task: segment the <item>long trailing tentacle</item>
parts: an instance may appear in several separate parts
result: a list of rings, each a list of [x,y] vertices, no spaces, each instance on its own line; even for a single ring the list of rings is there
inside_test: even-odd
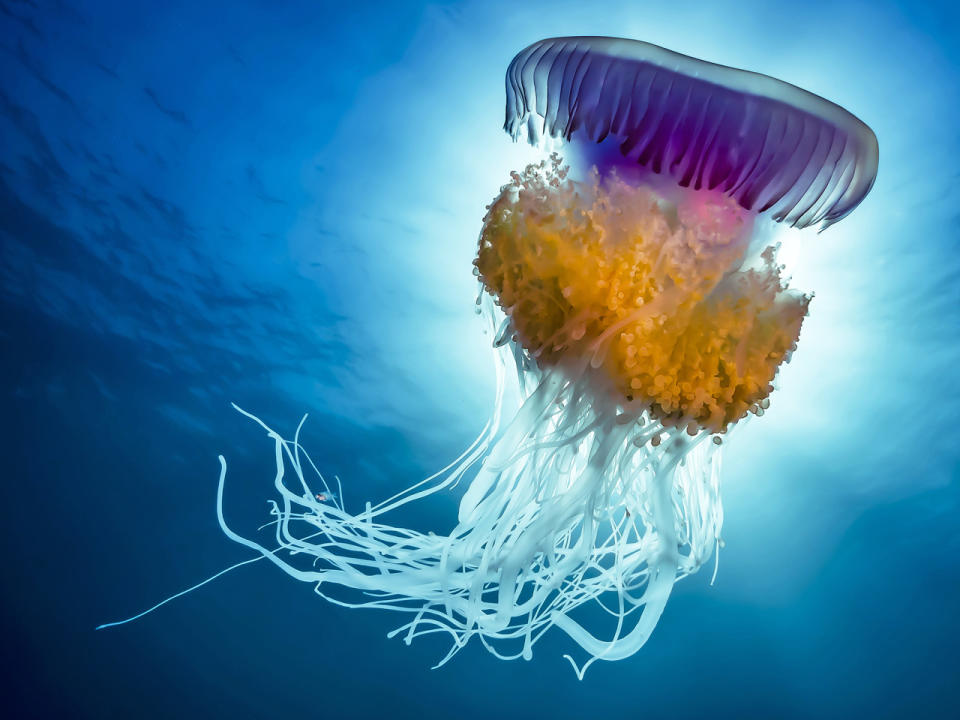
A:
[[[409,619],[390,633],[408,643],[423,635],[443,633],[451,638],[451,649],[437,664],[444,664],[475,637],[497,658],[531,658],[534,647],[550,628],[559,627],[590,656],[580,667],[571,659],[579,678],[595,660],[614,660],[632,654],[646,641],[657,622],[676,579],[694,572],[708,557],[719,536],[721,520],[715,447],[646,416],[631,416],[598,400],[591,387],[598,381],[586,361],[574,374],[568,369],[540,370],[522,363],[509,343],[497,351],[497,387],[494,413],[474,442],[450,465],[384,501],[351,512],[343,502],[342,487],[336,496],[300,441],[303,419],[289,441],[253,414],[234,406],[264,430],[274,447],[276,500],[271,506],[274,543],[267,544],[234,530],[226,521],[223,504],[228,463],[221,455],[216,512],[226,535],[259,555],[234,567],[265,558],[296,579],[315,584],[317,594],[337,604],[405,613]],[[390,524],[386,515],[434,493],[448,490],[467,477],[471,482],[461,501],[457,526],[446,536]],[[510,424],[499,429],[507,366],[538,379]],[[610,640],[601,640],[576,619],[581,610],[595,604],[616,623]],[[331,503],[316,499],[314,484],[337,499]]]

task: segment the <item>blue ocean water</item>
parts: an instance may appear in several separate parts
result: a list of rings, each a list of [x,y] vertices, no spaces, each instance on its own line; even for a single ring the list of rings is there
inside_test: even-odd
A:
[[[960,344],[960,135],[960,14],[952,2],[695,2],[233,3],[0,1],[0,354],[2,400],[2,713],[14,717],[582,718],[587,717],[956,717],[960,694],[960,445],[957,441]],[[882,153],[877,185],[860,208],[826,233],[786,233],[782,239],[796,287],[817,292],[799,344],[766,416],[741,429],[724,458],[725,545],[714,585],[708,571],[680,582],[648,646],[630,660],[598,664],[578,683],[562,655],[572,649],[561,632],[546,636],[530,662],[497,661],[475,643],[438,671],[429,669],[447,650],[442,640],[387,640],[395,616],[336,607],[264,562],[241,568],[129,625],[96,632],[98,624],[127,617],[251,554],[222,535],[214,514],[219,452],[231,463],[226,512],[238,527],[269,519],[274,448],[261,430],[229,408],[234,401],[288,434],[307,412],[304,441],[325,471],[342,479],[346,504],[381,499],[444,464],[474,438],[489,413],[493,383],[486,338],[473,312],[476,287],[470,266],[485,205],[512,171],[538,156],[503,134],[503,72],[513,54],[538,38],[571,34],[627,36],[784,79],[845,105],[875,129]],[[456,494],[427,506],[422,521],[445,528],[456,514]]]

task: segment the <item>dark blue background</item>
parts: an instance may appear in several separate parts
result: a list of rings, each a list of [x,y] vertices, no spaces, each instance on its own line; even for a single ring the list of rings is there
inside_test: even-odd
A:
[[[951,3],[627,2],[596,3],[126,2],[0,1],[0,352],[2,449],[0,606],[3,708],[17,717],[386,717],[390,718],[955,717],[960,694],[960,538],[960,446],[956,439],[960,337],[958,16]],[[492,384],[486,342],[473,315],[472,253],[484,207],[510,171],[536,156],[502,134],[503,73],[513,53],[538,38],[563,34],[622,34],[789,80],[846,105],[878,132],[882,159],[876,188],[854,215],[822,235],[785,232],[781,238],[797,285],[817,293],[798,351],[766,417],[737,433],[725,461],[726,544],[713,588],[707,572],[679,584],[652,641],[629,661],[596,664],[580,684],[560,655],[571,649],[561,634],[546,637],[530,663],[497,661],[474,644],[439,671],[429,669],[446,649],[428,638],[409,647],[384,637],[395,617],[331,606],[273,567],[254,563],[129,625],[95,633],[96,624],[128,616],[248,555],[221,535],[214,512],[218,452],[230,461],[227,508],[231,523],[248,530],[267,517],[273,448],[260,431],[228,408],[234,400],[287,432],[309,411],[306,440],[324,469],[343,478],[347,505],[381,498],[449,460],[483,426]],[[418,521],[447,528],[455,511],[456,496],[426,506]]]

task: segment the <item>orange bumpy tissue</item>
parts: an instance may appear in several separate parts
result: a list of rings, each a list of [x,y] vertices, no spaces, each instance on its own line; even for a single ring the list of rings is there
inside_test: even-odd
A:
[[[515,174],[487,210],[475,264],[482,282],[509,318],[516,341],[543,366],[590,362],[605,370],[613,389],[632,410],[646,409],[666,426],[686,425],[692,434],[702,428],[719,433],[751,411],[765,408],[778,367],[794,350],[810,298],[787,288],[772,246],[752,257],[750,240],[753,216],[719,193],[686,196],[676,206],[644,186],[633,186],[614,176],[601,180],[594,174],[585,182],[572,181],[556,155]]]

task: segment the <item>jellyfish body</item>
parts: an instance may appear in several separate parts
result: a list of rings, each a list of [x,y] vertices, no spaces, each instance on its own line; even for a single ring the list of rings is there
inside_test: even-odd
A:
[[[778,369],[795,349],[810,298],[787,287],[772,247],[764,247],[754,230],[764,214],[796,225],[829,224],[848,214],[869,190],[876,167],[876,143],[867,127],[837,106],[778,81],[693,60],[642,43],[604,38],[568,38],[539,42],[516,56],[507,73],[507,131],[516,136],[526,127],[531,142],[552,135],[583,146],[580,156],[595,160],[592,171],[575,178],[558,155],[515,173],[487,208],[474,265],[481,284],[480,307],[494,339],[497,392],[492,416],[476,441],[452,465],[376,506],[351,513],[294,437],[288,440],[261,423],[276,445],[275,547],[236,534],[221,512],[226,466],[222,461],[219,516],[224,531],[337,603],[399,611],[408,616],[397,630],[408,642],[423,634],[447,633],[452,641],[448,659],[474,637],[500,658],[531,657],[534,644],[552,627],[564,631],[589,657],[579,674],[595,659],[620,660],[642,647],[658,622],[676,579],[698,571],[721,541],[720,446],[733,425],[766,409]],[[430,494],[448,490],[467,480],[454,530],[442,535],[390,524],[386,516]],[[503,424],[505,387],[517,385],[523,402],[509,421]],[[602,607],[612,626],[603,639],[594,629],[588,605]],[[331,585],[359,592],[361,598],[330,597]],[[608,136],[617,136],[616,152],[598,148]],[[665,192],[664,177],[686,191]]]

